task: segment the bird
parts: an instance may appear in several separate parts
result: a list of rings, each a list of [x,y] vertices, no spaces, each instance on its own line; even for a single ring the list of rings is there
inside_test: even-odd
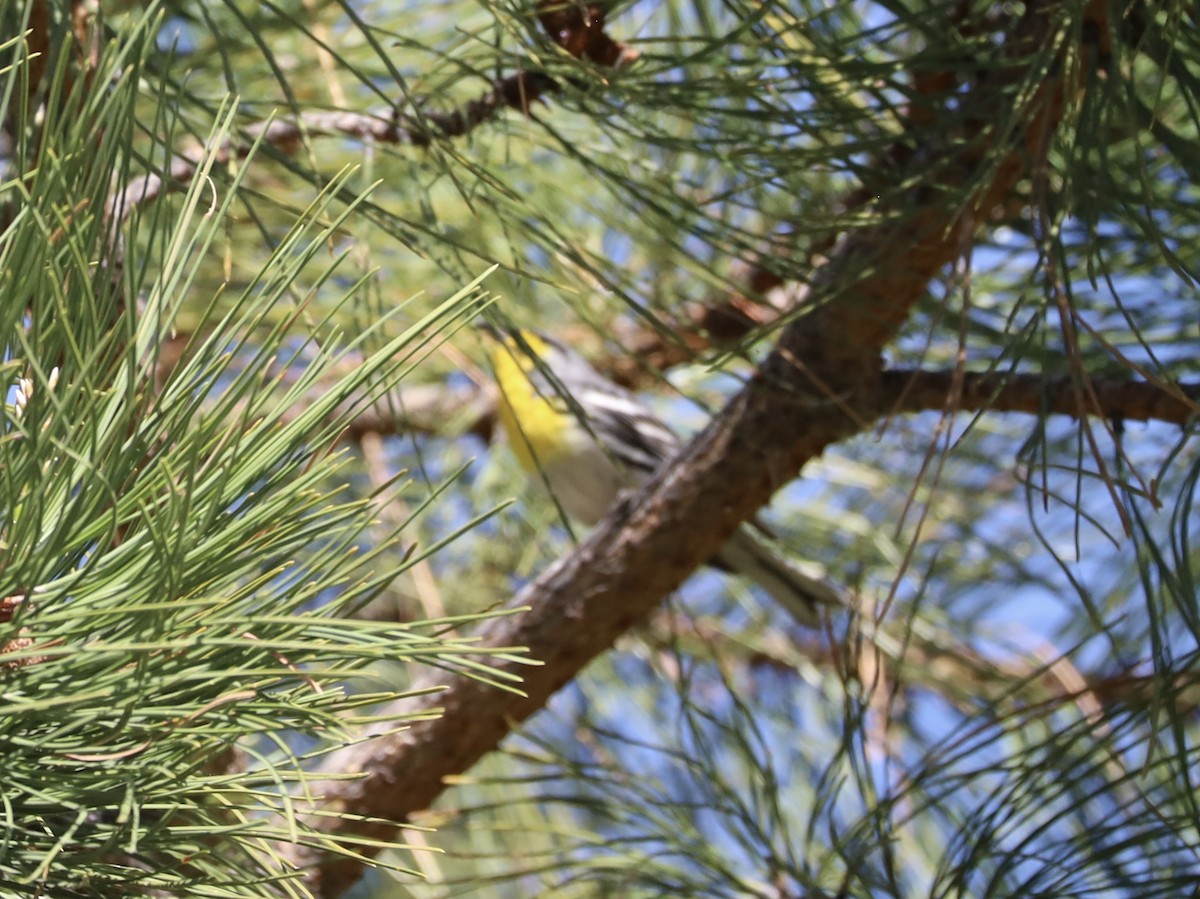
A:
[[[547,488],[566,516],[588,527],[602,519],[623,491],[636,489],[682,446],[679,436],[634,394],[601,375],[580,353],[553,337],[530,329],[500,328],[488,323],[480,328],[490,339],[490,359],[498,390],[498,419],[513,452],[524,471]],[[832,586],[803,572],[774,548],[764,528],[754,521],[742,524],[709,564],[746,578],[761,587],[799,623],[811,627],[820,624],[819,608],[844,604],[843,598]]]

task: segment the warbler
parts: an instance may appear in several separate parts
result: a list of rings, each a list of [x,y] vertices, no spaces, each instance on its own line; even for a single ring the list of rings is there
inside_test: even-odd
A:
[[[513,452],[524,469],[549,489],[565,514],[583,525],[593,525],[604,516],[621,491],[637,487],[681,447],[678,435],[631,393],[600,375],[579,353],[550,336],[527,330],[502,330],[486,324],[483,329],[492,339],[491,360],[499,391],[499,418]],[[770,546],[760,526],[753,522],[740,527],[711,562],[715,567],[746,577],[763,588],[803,624],[816,625],[818,606],[842,604],[841,598],[833,588],[808,575]]]

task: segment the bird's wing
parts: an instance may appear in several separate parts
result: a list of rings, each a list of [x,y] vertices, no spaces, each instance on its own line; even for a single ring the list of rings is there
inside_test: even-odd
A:
[[[587,410],[592,430],[605,447],[618,461],[631,468],[648,474],[656,469],[662,461],[672,455],[679,446],[678,437],[671,429],[631,394],[613,389],[588,390],[586,396],[580,398],[580,405]]]

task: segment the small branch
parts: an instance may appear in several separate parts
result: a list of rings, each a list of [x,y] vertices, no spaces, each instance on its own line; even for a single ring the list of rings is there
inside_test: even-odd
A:
[[[245,158],[254,142],[259,139],[284,154],[294,155],[308,138],[340,135],[385,144],[409,144],[420,147],[428,146],[437,138],[463,136],[492,118],[502,109],[513,108],[528,114],[531,104],[556,88],[555,82],[546,75],[521,72],[498,80],[491,90],[457,110],[446,112],[424,111],[417,115],[397,114],[387,117],[364,113],[344,112],[306,113],[296,117],[252,124],[244,129],[244,142],[223,146],[216,155],[217,165]],[[165,189],[189,184],[195,175],[202,156],[198,149],[173,157],[165,174],[150,173],[133,179],[121,190],[109,197],[105,213],[111,221],[122,222],[136,208],[159,197]]]
[[[1136,381],[1090,379],[1091,389],[1097,402],[1082,405],[1073,379],[1068,376],[1048,378],[1039,374],[969,373],[963,374],[952,371],[890,370],[881,374],[880,401],[894,413],[911,413],[944,408],[955,387],[960,387],[962,393],[955,397],[954,411],[1020,412],[1035,415],[1099,416],[1129,421],[1159,421],[1183,426],[1200,413],[1200,382],[1162,385]],[[961,385],[954,384],[955,376],[963,378]]]
[[[503,109],[514,109],[528,115],[533,104],[559,88],[553,78],[541,72],[518,72],[497,80],[490,90],[456,110],[446,112],[421,110],[411,115],[398,110],[388,117],[356,112],[306,113],[299,116],[251,125],[244,130],[245,142],[223,146],[215,156],[218,164],[245,157],[254,141],[261,137],[264,142],[286,155],[297,153],[306,138],[341,135],[387,144],[405,144],[427,148],[434,140],[461,137],[495,117]],[[553,41],[573,56],[607,67],[618,68],[629,64],[639,55],[628,46],[609,37],[604,31],[605,13],[598,5],[582,6],[569,1],[545,0],[539,4],[539,20]],[[147,174],[133,179],[106,202],[106,218],[113,223],[122,223],[135,208],[156,198],[168,187],[188,184],[195,175],[202,153],[195,151],[174,156],[165,174]]]
[[[420,147],[428,146],[434,139],[464,136],[480,125],[490,120],[501,110],[506,108],[518,110],[528,115],[532,105],[546,94],[557,91],[558,86],[554,80],[545,74],[533,72],[520,72],[497,81],[492,90],[455,111],[447,112],[422,111],[418,116],[402,117],[400,123],[404,126],[398,133],[397,143],[408,143]]]

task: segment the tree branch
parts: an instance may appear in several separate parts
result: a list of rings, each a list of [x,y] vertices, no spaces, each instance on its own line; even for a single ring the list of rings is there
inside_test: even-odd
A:
[[[418,110],[414,115],[395,110],[390,117],[345,111],[303,114],[297,117],[253,124],[244,129],[245,142],[223,146],[215,156],[218,164],[245,157],[253,143],[261,137],[263,142],[288,156],[297,153],[306,138],[341,135],[387,144],[407,144],[424,148],[437,139],[463,137],[507,108],[528,114],[533,104],[559,87],[547,73],[521,71],[496,80],[489,91],[453,111]],[[604,30],[605,12],[598,4],[585,5],[559,0],[543,0],[538,6],[539,21],[551,39],[575,58],[584,58],[603,66],[617,68],[630,64],[639,55],[628,46],[609,37]],[[204,154],[195,150],[175,156],[164,174],[150,173],[133,179],[108,199],[105,212],[110,223],[119,224],[136,208],[160,196],[165,189],[190,183]]]
[[[216,155],[216,163],[222,164],[234,159],[244,159],[255,141],[261,138],[264,143],[287,155],[296,154],[307,138],[341,135],[387,144],[409,144],[423,148],[439,137],[460,137],[494,117],[501,109],[512,108],[527,113],[532,103],[556,88],[555,82],[544,74],[520,72],[498,80],[489,91],[459,109],[446,112],[422,111],[415,115],[396,113],[390,116],[345,111],[303,114],[297,117],[252,124],[244,129],[244,142],[223,146]],[[167,189],[187,185],[196,175],[202,153],[198,149],[174,156],[164,174],[150,173],[134,178],[109,198],[106,208],[108,220],[120,223],[135,209],[157,198]]]
[[[327,756],[321,768],[332,775],[358,770],[361,778],[312,784],[312,795],[323,796],[318,813],[306,818],[307,826],[347,838],[392,836],[396,822],[432,803],[449,777],[468,768],[633,625],[709,557],[786,482],[827,447],[857,432],[881,412],[881,353],[933,278],[963,251],[964,240],[1000,206],[1014,185],[1042,156],[1067,102],[1082,90],[1084,75],[1061,59],[1024,104],[1021,129],[1001,145],[994,129],[947,133],[940,144],[918,147],[894,182],[916,185],[879,200],[877,223],[854,232],[835,245],[811,282],[812,312],[783,329],[777,347],[745,389],[631,500],[620,504],[573,553],[554,565],[513,600],[530,611],[486,625],[480,637],[482,645],[523,645],[544,665],[522,671],[525,694],[505,693],[462,676],[440,680],[442,692],[418,701],[418,706],[443,709],[439,718],[419,722],[401,734],[374,739]],[[1032,2],[1020,27],[1006,38],[1010,67],[982,72],[962,99],[964,107],[984,115],[1010,101],[1007,89],[1025,74],[1021,61],[1033,60],[1061,26],[1055,15],[1066,7]],[[362,874],[363,861],[347,857],[321,857],[298,845],[284,848],[296,864],[309,868],[309,885],[317,896],[339,896]],[[939,192],[960,189],[964,200],[958,208],[930,201],[928,172],[937,172]],[[1097,33],[1106,36],[1105,4],[1094,0],[1087,13]]]
[[[889,370],[881,375],[880,400],[893,414],[945,409],[953,396],[953,411],[1020,412],[1034,415],[1101,416],[1110,420],[1155,421],[1183,425],[1200,413],[1200,383],[1163,384],[1111,379],[1091,379],[1091,385],[1099,404],[1083,403],[1071,376],[1049,377],[1038,374],[1022,373]]]

